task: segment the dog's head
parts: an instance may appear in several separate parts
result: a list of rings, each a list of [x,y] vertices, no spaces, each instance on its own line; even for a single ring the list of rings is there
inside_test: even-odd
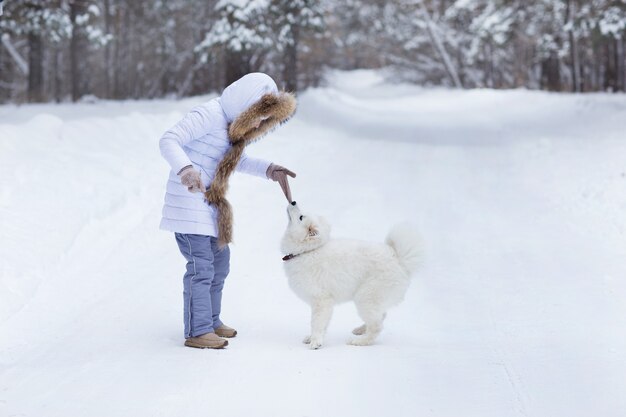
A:
[[[302,214],[302,213],[294,200],[287,208],[289,222],[281,243],[281,249],[284,254],[298,254],[310,251],[318,248],[327,243],[330,237],[330,226],[323,217]]]

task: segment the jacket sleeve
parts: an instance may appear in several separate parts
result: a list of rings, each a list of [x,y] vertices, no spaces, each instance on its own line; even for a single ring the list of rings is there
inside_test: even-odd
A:
[[[161,154],[171,167],[176,174],[184,167],[192,164],[183,147],[190,142],[202,136],[208,132],[210,123],[210,115],[208,109],[202,106],[198,106],[184,116],[184,118],[171,128],[164,133],[159,142],[159,145]]]
[[[267,178],[266,172],[271,162],[256,158],[248,157],[244,151],[236,168],[237,172],[242,172],[248,174],[253,175],[264,178]]]

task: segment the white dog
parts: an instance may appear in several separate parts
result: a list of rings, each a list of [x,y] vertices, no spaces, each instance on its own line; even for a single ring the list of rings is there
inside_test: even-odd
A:
[[[312,312],[310,337],[305,338],[304,343],[309,343],[311,349],[317,349],[322,345],[325,332],[331,317],[334,305],[343,302],[353,300],[364,324],[352,331],[359,336],[349,342],[354,345],[370,345],[381,331],[387,310],[402,301],[409,285],[411,275],[418,265],[418,235],[405,225],[394,226],[388,235],[385,244],[348,240],[330,239],[330,225],[322,218],[302,214],[294,201],[287,208],[289,223],[281,244],[281,249],[286,255],[283,260],[290,287],[297,295],[311,306]]]

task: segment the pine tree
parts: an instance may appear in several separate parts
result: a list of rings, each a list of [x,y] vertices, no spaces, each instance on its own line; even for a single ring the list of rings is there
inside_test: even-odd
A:
[[[282,53],[282,69],[283,81],[287,90],[298,91],[299,53],[302,46],[301,39],[308,34],[321,35],[325,27],[322,8],[319,0],[271,0],[269,7],[269,24],[273,28],[275,48]]]
[[[259,70],[268,51],[272,44],[270,33],[271,29],[266,23],[264,18],[268,5],[267,1],[259,0],[221,0],[214,6],[219,17],[196,50],[205,52],[217,48],[224,54],[225,68],[225,84],[230,84],[247,73]]]

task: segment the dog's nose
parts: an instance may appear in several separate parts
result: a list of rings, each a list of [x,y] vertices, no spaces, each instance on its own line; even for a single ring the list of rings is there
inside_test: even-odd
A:
[[[296,201],[292,201],[291,204],[291,205],[295,206],[296,205]]]

